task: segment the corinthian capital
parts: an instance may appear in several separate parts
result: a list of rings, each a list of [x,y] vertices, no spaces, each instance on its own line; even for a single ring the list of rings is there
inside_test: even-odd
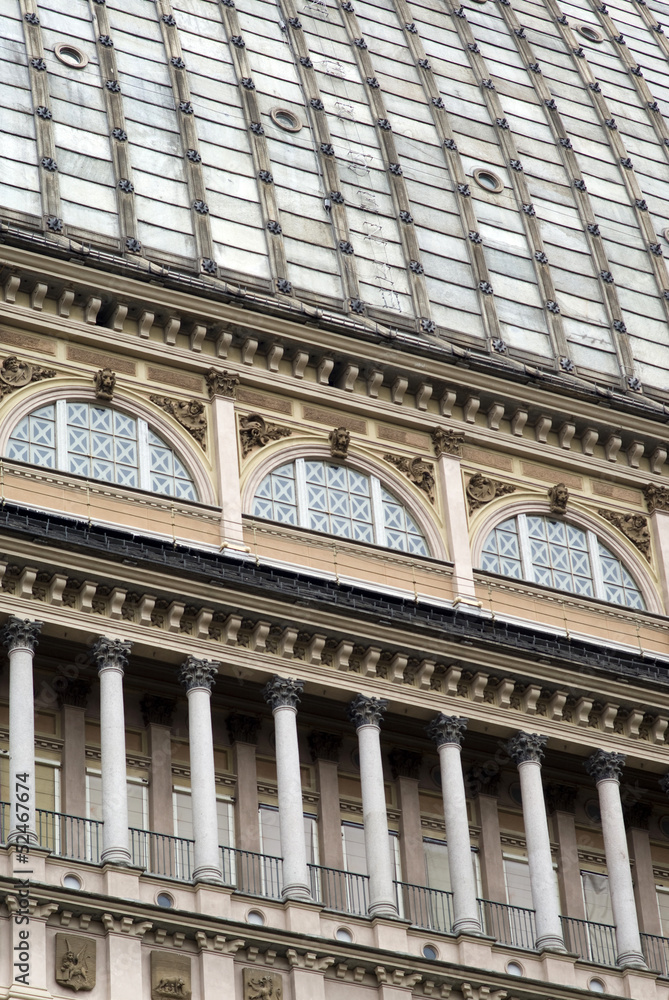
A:
[[[448,716],[441,713],[433,719],[426,728],[427,735],[436,742],[438,747],[444,744],[454,744],[461,746],[469,719],[455,716]]]
[[[514,762],[518,765],[525,762],[530,761],[541,763],[544,753],[544,748],[547,741],[547,736],[540,734],[531,734],[519,732],[507,742],[507,750]]]
[[[10,652],[17,648],[23,648],[34,651],[38,643],[38,638],[43,622],[27,619],[20,619],[16,617],[10,617],[2,631],[2,642]]]
[[[110,668],[122,671],[127,665],[132,643],[116,639],[112,639],[105,636],[100,636],[91,647],[91,655],[97,666],[99,672],[104,669]]]
[[[619,780],[626,760],[625,755],[614,752],[607,752],[599,749],[584,762],[584,766],[587,773],[594,779],[595,783],[605,779],[612,779]]]
[[[380,726],[383,716],[388,704],[387,700],[374,697],[369,697],[359,693],[348,706],[348,716],[350,721],[354,723],[356,729],[366,725]]]
[[[214,684],[220,664],[216,661],[189,656],[179,669],[178,678],[187,691],[197,688],[204,688],[210,691]]]
[[[263,691],[263,695],[266,701],[271,707],[272,711],[282,707],[288,707],[296,709],[300,699],[300,695],[304,687],[304,681],[292,678],[285,678],[275,675],[266,685]]]

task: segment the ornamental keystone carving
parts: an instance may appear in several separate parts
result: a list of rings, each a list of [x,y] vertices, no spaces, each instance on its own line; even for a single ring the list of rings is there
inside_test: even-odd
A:
[[[193,656],[188,656],[178,671],[178,678],[181,684],[185,687],[187,692],[196,688],[205,688],[210,691],[214,684],[220,666],[219,662],[206,659],[199,659]]]
[[[427,494],[429,500],[433,505],[435,500],[435,488],[434,465],[418,456],[411,459],[390,454],[385,454],[384,459],[393,464],[417,487]]]
[[[207,422],[204,403],[198,400],[179,400],[169,397],[152,394],[150,400],[172,416],[196,441],[206,451],[206,436]]]
[[[421,753],[416,752],[397,747],[394,747],[391,751],[388,757],[391,769],[391,773],[394,781],[401,777],[419,780],[423,758]]]
[[[530,734],[523,732],[519,732],[507,742],[506,747],[509,754],[516,765],[529,761],[534,762],[541,763],[544,755],[544,750],[547,740],[547,736],[542,734]]]
[[[212,367],[205,374],[205,380],[210,398],[216,396],[220,396],[228,398],[235,398],[236,394],[236,389],[240,381],[239,377],[234,373],[223,370],[218,370]]]
[[[122,672],[127,666],[132,644],[128,641],[100,636],[91,647],[91,655],[99,671],[106,669],[116,669]]]
[[[11,616],[2,630],[2,642],[9,652],[17,648],[24,648],[34,651],[38,643],[38,638],[43,622]]]
[[[348,707],[348,718],[354,724],[356,729],[366,725],[371,725],[380,727],[381,722],[388,705],[387,700],[374,697],[369,697],[359,693],[350,703]]]
[[[438,427],[432,428],[431,436],[436,456],[438,458],[443,454],[447,454],[462,458],[462,448],[465,439],[464,434],[455,431],[449,428]]]
[[[337,427],[330,431],[328,438],[330,445],[331,456],[334,458],[343,459],[347,459],[350,442],[350,433],[348,429],[344,427]]]
[[[239,742],[255,745],[257,745],[259,732],[261,723],[259,718],[238,713],[231,713],[227,719],[227,727],[229,736],[232,743]]]
[[[436,742],[438,747],[444,744],[450,743],[461,746],[468,723],[468,719],[463,717],[449,716],[441,713],[432,720],[426,728],[427,735]]]
[[[643,492],[649,512],[652,513],[656,510],[660,510],[665,511],[669,510],[669,487],[658,485],[654,483],[650,483],[643,488]]]
[[[95,394],[96,398],[107,401],[111,401],[115,390],[117,376],[113,370],[109,368],[105,368],[97,371],[94,376]]]
[[[282,976],[278,973],[255,969],[245,968],[243,972],[243,1000],[283,1000],[283,991]]]
[[[293,678],[285,678],[275,675],[266,685],[263,691],[263,696],[273,711],[282,707],[289,707],[295,709],[300,701],[300,695],[304,687],[304,681]]]
[[[516,486],[499,481],[485,476],[481,472],[473,474],[466,487],[469,510],[469,514],[498,497],[515,492]]]
[[[57,933],[56,937],[55,950],[55,978],[59,985],[76,992],[81,990],[88,991],[92,990],[96,984],[96,940],[92,938]]]
[[[622,754],[614,752],[609,752],[599,749],[584,762],[584,767],[589,776],[593,778],[596,784],[601,780],[610,779],[619,780],[626,760],[626,756]]]
[[[263,447],[270,442],[292,435],[292,429],[276,424],[268,422],[259,414],[250,414],[240,419],[240,429],[239,433],[242,449],[242,457],[246,457],[255,447]]]
[[[49,369],[20,360],[17,356],[7,356],[0,366],[0,399],[11,392],[30,383],[57,376],[57,372],[53,369]]]
[[[598,513],[621,531],[650,562],[651,558],[651,537],[647,518],[641,514],[623,513],[600,509]]]
[[[162,697],[155,695],[145,694],[140,703],[140,707],[145,726],[152,724],[160,725],[170,727],[172,726],[175,707],[176,703],[174,699]]]
[[[338,763],[342,740],[341,736],[325,732],[321,732],[313,731],[308,738],[308,742],[313,762],[320,759]]]
[[[565,513],[569,497],[569,491],[567,487],[564,483],[559,483],[549,488],[547,492],[550,504],[550,509],[552,513],[561,514]]]
[[[151,951],[151,1000],[191,1000],[191,960],[189,956],[165,951]]]

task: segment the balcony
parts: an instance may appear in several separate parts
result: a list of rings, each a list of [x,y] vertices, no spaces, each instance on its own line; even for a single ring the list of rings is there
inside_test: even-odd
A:
[[[58,857],[100,865],[102,845],[102,822],[42,809],[36,809],[36,829],[39,845]],[[149,875],[186,882],[192,882],[194,867],[194,840],[130,828],[131,862]],[[241,893],[276,900],[282,899],[282,859],[221,845],[220,856],[223,883]],[[311,864],[308,866],[312,899],[334,911],[362,917],[367,916],[369,905],[369,876]],[[394,882],[398,912],[418,928],[451,935],[453,926],[453,893],[413,884]],[[535,950],[536,931],[533,910],[488,900],[478,899],[479,915],[483,932],[500,943],[524,950]],[[616,967],[617,946],[614,926],[563,916],[562,923],[565,945],[568,951],[582,959],[600,965]],[[669,938],[641,933],[642,950],[649,970],[669,978]],[[0,802],[0,844],[5,844],[9,830],[10,803]]]

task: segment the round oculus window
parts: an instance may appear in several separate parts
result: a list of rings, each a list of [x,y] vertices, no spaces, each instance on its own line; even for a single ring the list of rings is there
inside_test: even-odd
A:
[[[436,948],[433,945],[428,944],[424,945],[422,950],[423,956],[427,959],[432,960],[436,960],[438,957],[438,953]]]
[[[598,825],[601,825],[601,814],[599,804],[596,799],[591,799],[586,802],[584,807],[586,815],[591,822]]]
[[[602,994],[606,992],[606,988],[604,983],[601,979],[594,978],[589,981],[588,987],[590,991]]]
[[[581,35],[583,37],[589,41],[598,44],[604,41],[603,36],[594,26],[583,24],[576,25],[576,29]]]
[[[159,906],[163,908],[173,908],[174,904],[174,899],[169,893],[165,892],[159,892],[156,897],[156,901]]]
[[[523,976],[524,972],[522,967],[519,963],[511,961],[507,963],[506,968],[507,974],[515,976]]]
[[[84,52],[74,45],[70,43],[60,43],[55,46],[54,53],[59,60],[69,67],[80,69],[84,68],[89,62],[88,56]]]
[[[295,113],[285,108],[273,108],[270,112],[270,116],[272,120],[277,126],[286,131],[295,132],[299,131],[302,127],[302,123]]]
[[[502,180],[494,173],[490,170],[486,168],[476,168],[473,174],[474,181],[482,188],[491,193],[500,193],[504,187]]]
[[[335,936],[337,940],[348,943],[353,943],[353,936],[350,930],[344,927],[341,927],[337,929]]]
[[[522,793],[521,786],[519,782],[512,782],[508,789],[510,798],[517,804],[522,806]]]
[[[659,827],[662,834],[665,838],[669,839],[669,815],[663,815],[659,820]]]
[[[67,888],[77,890],[81,889],[83,884],[81,879],[77,875],[72,873],[68,873],[63,877],[62,881],[62,885]]]
[[[259,926],[263,926],[265,923],[265,917],[260,911],[256,910],[250,910],[247,914],[246,921],[250,924]]]

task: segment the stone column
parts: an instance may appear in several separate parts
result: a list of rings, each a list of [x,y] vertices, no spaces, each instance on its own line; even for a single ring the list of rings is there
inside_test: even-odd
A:
[[[359,745],[361,790],[362,794],[365,846],[369,879],[369,914],[381,916],[398,916],[390,851],[383,771],[380,743],[380,724],[388,701],[358,694],[349,706],[349,717],[356,727]]]
[[[403,881],[412,885],[425,885],[425,865],[418,785],[422,763],[422,754],[400,748],[393,748],[388,757],[392,776],[396,783],[397,799],[399,814],[399,846]],[[410,909],[411,895],[405,904]]]
[[[622,754],[598,750],[584,762],[586,771],[595,781],[598,793],[611,900],[617,940],[617,962],[621,967],[646,968],[641,947],[639,930],[620,794],[619,780],[626,758]]]
[[[279,813],[280,840],[283,862],[283,880],[282,897],[288,899],[311,900],[309,873],[307,863],[300,765],[296,722],[297,708],[304,685],[303,681],[276,675],[265,686],[263,693],[272,710],[275,727],[275,743]]]
[[[577,790],[575,786],[551,784],[545,788],[545,798],[548,813],[552,820],[554,837],[558,845],[558,880],[564,915],[574,918],[584,920],[586,916],[581,881],[577,839],[574,815]],[[572,950],[569,940],[565,940],[569,951]]]
[[[476,765],[469,770],[467,777],[468,787],[477,807],[477,818],[480,829],[480,843],[479,858],[481,870],[482,896],[485,900],[503,903],[507,902],[505,875],[501,842],[497,797],[500,774],[499,764],[491,762],[489,766]]]
[[[448,428],[437,427],[431,432],[437,460],[437,470],[441,493],[443,497],[449,556],[454,565],[454,603],[466,603],[480,606],[476,593],[474,581],[467,515],[466,501],[460,461],[462,454],[463,435]]]
[[[80,677],[69,680],[66,687],[60,695],[62,718],[63,745],[62,764],[61,809],[67,814],[84,818],[86,814],[86,799],[85,712],[90,689],[89,683]]]
[[[123,676],[131,647],[131,643],[102,636],[94,644],[91,651],[92,657],[97,666],[100,680],[100,719],[103,838],[102,863],[128,864],[132,860],[129,848],[126,754],[123,689]]]
[[[565,951],[560,915],[559,900],[553,866],[541,775],[541,763],[547,738],[543,735],[520,732],[507,743],[508,752],[518,767],[522,796],[522,803],[533,905],[535,911],[536,933],[536,946],[538,950]]]
[[[42,622],[11,617],[4,627],[2,640],[9,653],[9,790],[10,812],[8,842],[22,844],[35,843],[37,839],[35,819],[35,764],[33,661]]]
[[[259,854],[261,850],[260,834],[256,752],[260,723],[259,718],[238,713],[232,713],[227,720],[227,728],[233,751],[233,764],[236,778],[235,813],[235,843],[239,848]]]
[[[311,732],[308,741],[312,759],[316,767],[317,786],[319,794],[319,844],[321,865],[342,871],[344,867],[343,846],[341,831],[341,816],[338,777],[338,764],[342,740],[341,736],[325,732]]]
[[[144,723],[148,731],[148,750],[151,763],[151,776],[149,788],[149,827],[152,832],[168,835],[174,835],[173,789],[171,743],[171,730],[176,700],[155,695],[145,694],[141,701],[140,706]]]
[[[187,693],[188,705],[192,819],[194,834],[194,867],[193,876],[195,881],[217,881],[222,879],[222,873],[218,835],[218,826],[212,725],[211,716],[211,692],[220,664],[214,661],[189,656],[179,669],[178,676]]]
[[[466,718],[445,715],[441,713],[427,726],[427,732],[437,745],[439,754],[445,822],[454,916],[453,932],[481,934],[481,928],[472,858],[463,773],[461,762],[461,745],[468,722]]]
[[[238,436],[235,418],[235,396],[239,379],[236,374],[222,370],[211,368],[205,375],[209,393],[212,403],[212,418],[215,446],[218,495],[220,505],[222,509],[222,548],[226,547],[245,548],[243,535],[239,471],[238,446]]]
[[[634,874],[634,891],[640,932],[662,937],[662,927],[658,905],[654,906],[650,903],[657,895],[649,833],[649,827],[652,810],[651,803],[636,801],[622,808],[627,832],[627,843]]]

